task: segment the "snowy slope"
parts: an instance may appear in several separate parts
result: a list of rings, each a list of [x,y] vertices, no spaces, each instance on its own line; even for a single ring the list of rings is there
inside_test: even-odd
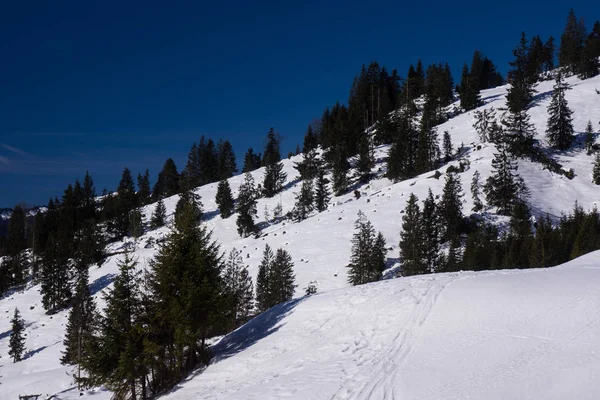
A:
[[[274,248],[285,247],[294,259],[297,288],[296,296],[300,298],[309,282],[316,281],[319,293],[325,293],[314,299],[326,299],[344,292],[334,290],[347,288],[346,267],[350,254],[350,242],[357,213],[362,209],[378,231],[382,231],[391,249],[387,254],[390,268],[397,262],[402,212],[409,194],[413,192],[423,201],[430,187],[436,195],[441,194],[445,178],[432,179],[433,171],[412,179],[394,184],[381,176],[359,189],[363,194],[357,201],[352,193],[333,199],[328,210],[299,223],[286,222],[263,227],[264,237],[241,239],[237,233],[234,216],[224,221],[219,215],[214,201],[217,183],[197,188],[204,205],[205,223],[225,252],[235,247],[241,250],[251,275],[255,277],[265,243]],[[67,311],[48,317],[42,309],[38,286],[28,286],[24,292],[10,294],[0,301],[0,373],[0,398],[16,398],[17,394],[27,392],[54,394],[66,391],[61,397],[75,396],[71,376],[72,368],[60,366],[59,361]],[[600,189],[591,183],[592,157],[587,155],[580,145],[572,150],[554,155],[567,168],[574,168],[576,175],[573,180],[543,170],[540,164],[520,161],[519,170],[531,192],[530,203],[535,213],[548,213],[557,216],[572,209],[575,199],[585,208],[591,208],[598,200]],[[441,125],[438,130],[440,135],[446,130],[450,132],[456,149],[462,142],[467,150],[462,158],[470,163],[470,169],[460,174],[465,195],[464,210],[468,215],[473,205],[468,188],[475,169],[480,171],[483,181],[490,173],[494,146],[486,143],[477,151],[478,137],[472,126],[474,121],[473,111],[458,116]],[[376,330],[396,313],[396,307],[406,307],[406,313],[416,312],[421,305],[410,304],[409,299],[421,297],[417,292],[402,303],[374,294],[356,295],[370,304],[370,316],[353,315],[353,307],[337,305],[341,317],[356,318],[356,326],[347,334],[354,335],[354,330]],[[574,125],[577,132],[582,133],[589,118],[597,131],[600,114],[600,97],[595,90],[600,88],[600,76],[583,82],[574,77],[568,79],[574,89],[567,92],[567,99],[574,110]],[[28,325],[27,347],[32,352],[27,359],[17,364],[11,364],[7,356],[10,317],[15,307],[19,307]],[[284,161],[289,183],[282,194],[272,199],[259,199],[259,224],[265,225],[263,213],[265,206],[271,211],[281,201],[284,213],[293,209],[294,193],[299,190],[294,163],[299,157]],[[536,102],[530,113],[538,132],[538,137],[543,143],[549,97],[553,82],[543,82],[538,87]],[[110,257],[101,267],[91,267],[89,281],[101,307],[101,290],[109,286],[115,273],[118,254]],[[371,363],[381,356],[377,351],[394,338],[385,336],[378,342],[366,341],[363,356],[342,367],[349,371],[358,368],[357,363]],[[162,238],[169,232],[167,227],[146,233],[134,246],[142,269],[153,256],[156,248],[145,248],[148,238]],[[506,86],[482,92],[483,108],[492,106],[498,109],[504,107]],[[360,292],[364,290],[387,291],[400,291],[405,279],[351,290]],[[414,281],[426,291],[430,278],[433,290],[452,277],[440,275]],[[386,168],[382,160],[389,150],[386,145],[376,149],[377,170]],[[243,176],[236,176],[229,180],[235,197]],[[317,312],[322,303],[312,299],[301,305]],[[165,200],[168,212],[173,213],[178,195]],[[449,370],[442,368],[439,372],[447,375],[456,370],[464,370],[468,366],[456,364]],[[404,314],[397,322],[397,335],[411,317]],[[124,242],[109,245],[109,253],[123,251]],[[263,169],[252,172],[257,183],[262,181]],[[301,355],[285,357],[293,365],[301,360]],[[148,220],[156,205],[148,205],[144,210]],[[371,320],[371,327],[361,328],[360,319]],[[96,398],[110,397],[108,393],[99,393]],[[207,373],[218,367],[219,363],[207,369]],[[531,301],[523,297],[522,301],[525,306]],[[215,386],[214,393],[226,388]],[[445,174],[447,165],[438,170]],[[587,275],[580,277],[587,285]],[[325,316],[329,306],[323,304]],[[435,376],[435,368],[427,373]],[[464,293],[467,298],[477,294]],[[477,283],[485,278],[474,278]],[[269,335],[269,341],[276,336]]]

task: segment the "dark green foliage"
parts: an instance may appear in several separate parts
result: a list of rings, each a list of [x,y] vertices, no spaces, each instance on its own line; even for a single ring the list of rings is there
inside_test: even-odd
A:
[[[324,167],[320,166],[318,170],[316,179],[315,200],[315,206],[318,211],[321,212],[325,211],[327,209],[330,198],[330,192],[328,186],[329,180],[325,176],[325,171]]]
[[[255,170],[261,167],[262,161],[261,154],[255,154],[252,148],[249,148],[244,157],[244,165],[242,171],[242,173],[250,172]]]
[[[307,218],[310,213],[314,210],[314,203],[315,197],[312,179],[303,179],[302,184],[300,192],[296,194],[296,200],[294,208],[292,212],[294,220],[298,222],[303,220]]]
[[[228,179],[234,175],[237,171],[236,157],[231,144],[228,140],[224,142],[220,141],[217,147],[218,159],[218,176],[220,180]]]
[[[88,345],[97,329],[98,316],[95,303],[91,295],[88,284],[89,275],[88,272],[88,265],[83,264],[82,260],[78,260],[79,265],[75,288],[75,294],[72,300],[72,307],[69,313],[65,336],[63,342],[65,349],[62,354],[61,360],[61,364],[66,365],[81,364],[85,358],[89,357],[88,351],[89,347]]]
[[[152,217],[150,224],[153,229],[156,229],[165,225],[166,223],[166,208],[163,200],[161,198],[156,204]]]
[[[333,168],[333,191],[336,196],[339,196],[344,194],[348,191],[349,181],[347,174],[350,167],[347,158],[344,148],[340,145],[334,147],[333,151],[332,151],[334,159],[332,164]]]
[[[283,170],[283,163],[281,162],[280,149],[280,141],[272,127],[268,133],[263,160],[263,164],[265,167],[263,186],[264,195],[270,198],[281,191],[288,175]]]
[[[506,99],[508,108],[511,114],[517,114],[528,109],[532,100],[534,91],[533,86],[535,81],[528,73],[528,65],[529,61],[527,40],[524,31],[518,46],[513,52],[515,59],[509,63],[511,67],[508,73],[508,81],[511,85],[508,91]]]
[[[300,174],[300,179],[313,179],[316,175],[318,169],[322,162],[317,157],[318,137],[314,134],[311,126],[309,124],[304,140],[304,144],[302,153],[303,155],[303,161],[296,163],[295,167]]]
[[[515,113],[511,113],[504,119],[502,121],[504,128],[500,134],[502,138],[509,146],[510,152],[517,157],[529,155],[532,153],[533,145],[533,139],[536,133],[535,128],[530,121],[530,117],[526,110]],[[498,139],[494,142],[498,143]]]
[[[424,261],[424,236],[422,222],[422,217],[419,206],[417,197],[411,193],[402,218],[402,231],[400,235],[400,243],[399,243],[402,268],[401,272],[403,276],[408,276],[413,275],[424,274],[432,272]]]
[[[443,135],[443,149],[444,161],[447,162],[451,160],[452,158],[453,150],[451,138],[450,133],[446,130]]]
[[[270,297],[269,278],[271,271],[271,267],[274,260],[274,255],[268,243],[265,247],[263,254],[263,259],[259,265],[256,283],[256,306],[259,313],[268,310],[271,306]]]
[[[514,205],[510,220],[508,237],[506,239],[506,252],[504,256],[504,268],[528,268],[530,256],[532,239],[531,224],[531,215],[527,204],[523,201],[519,200]]]
[[[600,63],[598,59],[600,56],[600,21],[596,21],[590,34],[587,38],[584,46],[582,50],[581,60],[578,68],[579,78],[584,79],[590,78],[600,74]]]
[[[475,230],[468,234],[462,261],[462,269],[475,271],[491,269],[495,251],[498,246],[498,230],[496,226],[485,223],[480,223]]]
[[[129,214],[129,230],[130,236],[134,238],[138,238],[143,235],[144,231],[144,219],[140,209],[136,208],[131,210]]]
[[[71,297],[70,279],[71,275],[71,267],[69,259],[71,252],[70,240],[66,236],[63,230],[56,233],[52,232],[49,236],[44,253],[40,274],[42,301],[43,306],[46,311],[51,314],[69,305]]]
[[[234,248],[229,254],[225,263],[224,273],[223,278],[225,291],[228,302],[228,312],[231,323],[230,329],[236,329],[240,324],[245,322],[252,311],[254,300],[252,279],[250,278],[247,267],[243,265],[242,253]]]
[[[412,109],[414,104],[411,102],[403,106],[394,122],[396,126],[396,131],[394,135],[394,139],[389,153],[387,165],[387,177],[392,180],[396,181],[410,178],[416,176],[416,163],[419,140],[419,131],[416,126],[414,113]]]
[[[239,189],[237,204],[237,208],[238,216],[236,221],[238,233],[244,238],[257,231],[254,219],[257,213],[256,200],[258,196],[257,190],[254,183],[254,180],[250,172],[245,173],[244,181]]]
[[[572,8],[570,9],[565,28],[561,38],[560,48],[558,58],[560,67],[565,67],[570,71],[574,73],[578,73],[578,68],[581,64],[583,51],[586,38],[587,35],[583,19],[578,20]]]
[[[180,177],[173,159],[169,158],[166,161],[161,171],[158,176],[158,178],[153,190],[153,198],[156,200],[172,196],[180,192]],[[192,189],[188,187],[187,189]]]
[[[443,269],[440,271],[447,272],[454,272],[459,270],[462,263],[462,256],[460,252],[460,241],[458,237],[457,237],[449,241],[449,250],[447,255],[443,259]]]
[[[25,325],[24,321],[21,316],[18,308],[15,308],[14,314],[11,320],[11,332],[9,340],[9,349],[8,354],[12,359],[14,363],[21,361],[24,353],[26,349],[25,346]]]
[[[26,222],[26,217],[25,210],[20,205],[16,205],[13,209],[8,225],[7,242],[7,254],[13,256],[19,253],[27,247]]]
[[[198,145],[198,161],[199,165],[198,167],[200,178],[200,185],[203,185],[215,182],[219,180],[218,150],[212,139],[205,140],[205,136],[202,136]]]
[[[292,299],[296,287],[295,282],[295,278],[292,259],[290,255],[286,250],[279,248],[276,252],[274,260],[269,270],[269,294],[271,306],[273,306]]]
[[[588,120],[588,122],[586,126],[585,135],[585,146],[589,156],[590,152],[591,153],[593,142],[594,144],[594,134],[593,127],[591,121]]]
[[[548,119],[546,133],[547,138],[552,147],[561,150],[565,150],[569,148],[575,137],[572,122],[572,111],[569,107],[566,100],[565,95],[566,90],[570,90],[571,86],[563,81],[562,74],[558,71],[556,78],[551,102],[548,107],[549,118]]]
[[[596,156],[594,163],[593,170],[592,178],[592,182],[596,184],[596,185],[600,185],[600,153],[597,153]]]
[[[478,107],[481,103],[479,91],[480,84],[479,80],[479,76],[476,72],[470,74],[468,66],[464,64],[461,77],[460,98],[460,105],[463,110],[468,111]]]
[[[231,190],[230,186],[227,180],[221,180],[218,185],[215,201],[220,212],[221,218],[226,219],[233,215],[234,209],[234,201]]]
[[[357,171],[359,179],[362,183],[366,183],[372,178],[371,169],[375,166],[374,151],[371,137],[366,131],[359,136],[358,149],[358,156]]]
[[[352,246],[350,264],[349,263],[348,281],[353,285],[357,285],[381,280],[383,271],[385,267],[385,240],[381,234],[376,235],[374,227],[361,210],[359,211],[355,226],[356,231],[352,239]]]
[[[481,188],[480,173],[476,170],[474,173],[471,183],[471,187],[470,187],[473,200],[474,206],[472,210],[476,212],[481,211],[483,207],[483,204],[480,198],[481,192]]]
[[[428,271],[437,271],[440,267],[439,259],[440,241],[440,228],[439,211],[434,199],[431,188],[428,193],[428,196],[423,203],[423,210],[421,214],[421,224],[423,243],[423,259]]]
[[[462,208],[462,196],[463,198],[460,176],[451,173],[447,175],[441,201],[439,205],[439,215],[441,226],[443,227],[442,234],[442,238],[445,240],[455,240],[460,234],[463,217]]]
[[[203,205],[201,201],[201,197],[192,190],[189,190],[182,193],[176,205],[174,216],[175,225],[182,218],[187,218],[188,215],[193,215],[197,224],[201,221],[203,213]]]
[[[597,249],[600,247],[600,217],[595,207],[589,214],[585,215],[582,223],[578,227],[578,231],[574,238],[575,238],[570,256],[572,259],[588,253]]]
[[[549,215],[540,219],[537,223],[536,231],[531,244],[530,253],[530,266],[533,268],[544,268],[557,264],[558,252],[561,247],[559,243],[560,240],[559,233],[554,227]]]
[[[416,170],[417,174],[423,173],[435,168],[438,162],[440,153],[438,141],[437,130],[432,122],[428,123],[426,120],[426,115],[424,115],[422,121],[419,133],[416,163]]]
[[[494,172],[487,180],[484,189],[487,201],[490,206],[497,207],[500,214],[511,215],[514,207],[517,202],[527,196],[527,189],[523,181],[516,172],[517,166],[512,156],[509,154],[505,144],[500,143],[497,145],[498,153],[494,153],[494,158],[492,161]]]
[[[494,130],[496,127],[496,121],[495,110],[492,106],[491,108],[479,111],[475,111],[474,113],[476,120],[475,124],[473,126],[477,132],[479,136],[481,142],[486,142],[490,141],[495,143],[498,138],[494,137]]]
[[[138,174],[137,180],[138,186],[138,190],[137,194],[139,206],[144,206],[150,203],[151,199],[150,179],[148,170],[147,169],[144,175]]]
[[[104,197],[103,208],[105,212],[109,230],[116,239],[120,238],[127,235],[130,225],[129,216],[131,211],[137,206],[138,202],[131,173],[129,169],[125,168],[122,175],[117,191],[116,195],[112,194]]]
[[[201,172],[200,156],[198,147],[196,143],[194,142],[188,154],[188,159],[185,167],[181,174],[180,181],[180,187],[186,190],[192,189],[197,187],[203,184],[203,178]]]

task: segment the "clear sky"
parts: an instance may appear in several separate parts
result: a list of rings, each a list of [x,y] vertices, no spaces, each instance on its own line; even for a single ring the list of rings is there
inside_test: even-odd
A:
[[[529,35],[560,36],[570,7],[586,19],[588,28],[600,15],[597,1],[549,1],[453,2],[432,0],[428,2],[312,1],[237,1],[221,2],[194,1],[50,1],[4,3],[0,15],[0,207],[12,207],[15,203],[44,204],[50,196],[60,196],[66,185],[90,171],[99,192],[104,188],[114,189],[126,165],[136,174],[150,168],[153,183],[165,159],[173,157],[179,169],[183,168],[190,146],[202,136],[231,140],[240,162],[248,146],[262,151],[264,137],[271,125],[284,137],[283,154],[301,143],[307,124],[335,101],[346,102],[350,85],[360,66],[374,60],[404,76],[409,65],[421,58],[425,65],[432,62],[449,62],[455,77],[476,48],[492,59],[504,75],[522,30]]]

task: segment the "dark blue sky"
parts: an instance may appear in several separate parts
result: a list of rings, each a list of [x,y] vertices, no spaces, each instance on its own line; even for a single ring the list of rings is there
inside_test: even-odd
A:
[[[284,154],[301,142],[307,124],[338,99],[345,103],[353,76],[358,73],[361,65],[375,59],[390,70],[396,67],[403,77],[409,65],[421,58],[424,63],[449,61],[455,76],[477,47],[493,60],[504,75],[521,30],[534,34],[560,36],[570,7],[586,18],[587,26],[600,17],[596,1],[536,2],[398,2],[259,2],[66,1],[5,2],[0,17],[0,207],[12,207],[17,201],[43,205],[50,196],[61,195],[66,185],[90,170],[99,192],[104,188],[114,189],[125,165],[136,174],[149,167],[153,182],[165,159],[173,156],[179,168],[183,167],[190,146],[202,136],[230,139],[240,160],[248,147],[261,148],[270,125],[284,137]]]

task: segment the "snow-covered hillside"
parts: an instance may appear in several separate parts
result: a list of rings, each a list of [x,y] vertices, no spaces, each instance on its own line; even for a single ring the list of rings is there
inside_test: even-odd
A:
[[[358,189],[363,194],[356,200],[353,193],[332,199],[329,209],[300,223],[284,222],[270,226],[264,220],[265,205],[270,212],[281,202],[284,213],[292,209],[299,182],[293,166],[298,157],[283,161],[289,182],[280,196],[258,201],[259,219],[264,235],[258,239],[238,237],[234,217],[224,220],[219,216],[215,202],[217,183],[196,189],[204,205],[205,223],[224,250],[240,249],[254,279],[265,245],[286,248],[294,259],[298,300],[310,281],[315,281],[320,295],[280,306],[227,337],[215,350],[219,356],[207,370],[170,395],[174,398],[352,398],[410,398],[440,398],[438,390],[445,388],[445,398],[494,398],[486,390],[498,398],[531,398],[556,384],[557,389],[543,398],[562,398],[559,391],[581,382],[581,399],[587,390],[597,389],[592,380],[594,371],[600,371],[592,333],[599,333],[597,321],[600,277],[598,270],[585,267],[600,256],[592,255],[567,267],[542,271],[448,274],[397,280],[348,289],[346,266],[350,255],[350,242],[358,210],[362,210],[387,240],[389,268],[397,264],[402,212],[411,191],[423,201],[429,188],[441,195],[447,165],[439,169],[443,177],[435,179],[432,172],[395,184],[382,177],[387,146],[376,148],[378,178]],[[48,317],[42,309],[38,286],[28,286],[24,292],[12,293],[0,300],[0,398],[13,399],[24,393],[58,394],[59,398],[78,398],[70,375],[74,368],[61,366],[59,362],[67,311]],[[574,128],[580,137],[572,150],[553,155],[567,168],[573,168],[576,176],[571,180],[543,169],[542,165],[520,160],[519,171],[531,191],[530,203],[535,214],[550,212],[554,217],[571,210],[575,201],[588,210],[599,200],[600,189],[591,182],[593,156],[588,156],[580,143],[588,119],[597,131],[600,115],[600,77],[582,81],[574,77],[567,80],[574,86],[566,95],[574,114]],[[465,214],[474,207],[468,186],[476,169],[484,180],[490,175],[494,145],[480,143],[473,126],[474,115],[471,111],[451,119],[438,128],[439,133],[449,130],[455,149],[464,144],[463,158],[471,167],[460,175],[463,184]],[[10,320],[14,307],[20,308],[27,325],[27,355],[24,361],[12,365],[7,355]],[[534,107],[529,111],[542,144],[553,81],[538,84]],[[102,307],[101,291],[110,285],[119,255],[115,253],[101,266],[90,269],[91,289]],[[148,243],[150,239],[160,239],[169,233],[167,227],[149,232],[133,244],[142,269],[157,249]],[[482,92],[483,107],[504,108],[506,86]],[[229,179],[235,197],[244,177],[238,176]],[[173,213],[178,195],[165,200],[168,212]],[[121,252],[126,243],[111,243],[109,253]],[[90,391],[84,395],[99,398],[111,397],[109,393]],[[263,169],[253,172],[256,182],[262,181]],[[151,204],[144,209],[147,220],[156,206]]]

